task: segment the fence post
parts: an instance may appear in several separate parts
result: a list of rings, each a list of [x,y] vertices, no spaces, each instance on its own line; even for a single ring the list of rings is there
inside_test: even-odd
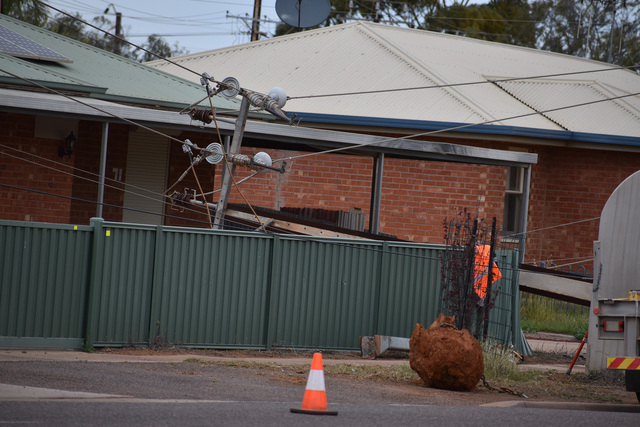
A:
[[[282,251],[282,246],[279,234],[275,234],[272,237],[273,240],[271,256],[269,281],[267,287],[265,306],[265,328],[264,333],[266,349],[270,351],[276,338],[277,312],[277,307],[272,306],[279,303],[279,287],[275,284],[280,282],[277,277],[281,273],[278,267],[281,265]]]
[[[153,275],[151,287],[149,315],[148,345],[152,347],[159,335],[160,323],[162,314],[161,309],[162,291],[159,287],[161,268],[160,266],[164,263],[165,245],[165,239],[162,225],[158,225],[156,228],[154,257],[153,270]]]
[[[380,254],[379,274],[377,275],[377,279],[375,286],[374,304],[372,308],[374,310],[372,323],[375,329],[370,335],[381,334],[387,334],[386,325],[381,325],[380,322],[381,317],[380,313],[382,309],[381,305],[382,301],[382,294],[383,290],[388,291],[388,282],[390,258],[391,257],[389,245],[389,241],[382,241],[382,250]],[[382,318],[386,319],[386,311],[384,316]],[[383,286],[383,282],[386,284]]]
[[[104,220],[101,218],[91,218],[90,223],[93,228],[92,253],[90,259],[91,259],[89,280],[87,288],[87,300],[85,318],[85,329],[84,333],[85,343],[83,347],[84,351],[92,351],[95,331],[95,312],[98,308],[98,301],[96,288],[101,282],[103,268],[104,248],[104,243],[103,226]]]

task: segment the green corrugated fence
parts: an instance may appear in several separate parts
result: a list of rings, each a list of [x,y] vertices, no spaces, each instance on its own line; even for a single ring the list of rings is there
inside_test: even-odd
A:
[[[118,346],[132,344],[149,344],[159,341],[190,347],[215,348],[299,348],[356,350],[360,348],[359,337],[376,334],[409,337],[416,323],[430,325],[441,307],[440,256],[443,246],[435,245],[309,237],[114,223],[93,219],[90,226],[76,226],[0,221],[0,346],[47,347]],[[492,314],[492,333],[518,345],[520,331],[517,277],[503,278],[503,289]],[[503,254],[504,261],[517,273],[517,255]]]

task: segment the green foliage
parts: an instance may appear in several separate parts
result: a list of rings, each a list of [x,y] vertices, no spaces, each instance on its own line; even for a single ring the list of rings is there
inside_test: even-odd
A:
[[[2,13],[37,26],[42,26],[47,20],[47,9],[46,5],[38,1],[32,0],[2,0]]]
[[[537,48],[623,65],[632,65],[640,62],[640,2],[621,0],[533,0],[533,17],[539,22]]]
[[[485,4],[469,4],[469,0],[406,0],[402,2],[358,0],[331,0],[332,11],[328,19],[320,26],[334,25],[357,20],[365,20],[428,30],[568,54],[626,66],[640,64],[640,0],[491,0]],[[276,36],[298,31],[285,24],[277,26]]]
[[[486,380],[531,381],[536,377],[537,373],[530,370],[518,370],[517,359],[515,355],[511,350],[487,341],[481,344],[483,352],[484,364],[484,375]]]
[[[46,29],[53,32],[136,61],[141,62],[157,59],[161,57],[169,57],[189,53],[186,49],[180,47],[176,43],[172,48],[163,38],[156,34],[149,36],[146,42],[136,49],[126,42],[126,36],[123,41],[109,34],[114,32],[115,24],[106,16],[99,16],[94,19],[92,25],[106,32],[104,32],[86,25],[82,22],[82,17],[78,12],[73,16],[58,14],[51,19],[48,15],[48,9],[45,4],[34,0],[2,0],[2,12],[15,18]]]
[[[523,294],[521,301],[521,326],[523,331],[532,333],[541,331],[548,332],[568,334],[573,336],[578,339],[582,339],[588,328],[588,309],[584,307],[539,296]]]

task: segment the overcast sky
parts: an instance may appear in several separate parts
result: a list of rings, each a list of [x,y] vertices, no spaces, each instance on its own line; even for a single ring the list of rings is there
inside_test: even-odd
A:
[[[97,16],[106,16],[115,24],[115,12],[121,13],[123,30],[127,39],[136,44],[143,44],[151,34],[159,34],[173,47],[175,43],[193,53],[222,48],[250,42],[250,28],[254,5],[254,0],[219,1],[208,0],[51,0],[46,2],[59,9],[71,14],[80,13],[85,20],[90,22]],[[268,22],[262,22],[260,30],[272,37],[280,20],[275,9],[276,0],[262,0],[261,17]],[[472,4],[488,2],[486,0],[469,0]],[[58,13],[50,10],[52,16]],[[110,11],[103,14],[108,6]],[[293,0],[284,0],[288,3]]]
[[[117,0],[113,1],[103,0],[50,0],[46,2],[57,8],[73,14],[79,12],[85,20],[91,22],[94,17],[102,15],[106,8],[112,4],[117,12],[122,13],[122,25],[126,38],[136,44],[143,44],[150,34],[159,34],[172,46],[176,43],[193,53],[235,45],[249,42],[250,23],[239,19],[227,17],[227,12],[232,16],[253,17],[254,0],[221,1],[203,0]],[[261,17],[280,22],[275,10],[275,0],[262,0],[262,8]],[[261,30],[272,36],[275,29],[276,23],[261,23]],[[115,23],[115,13],[112,6],[106,16]],[[54,15],[58,12],[50,11]]]

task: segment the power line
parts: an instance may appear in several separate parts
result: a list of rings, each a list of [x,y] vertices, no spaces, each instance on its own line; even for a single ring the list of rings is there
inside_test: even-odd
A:
[[[540,114],[602,102],[618,99],[630,96],[636,96],[640,93],[636,93],[610,98],[562,107],[505,118],[480,123],[468,124],[440,130],[416,134],[404,137],[392,138],[387,140],[330,150],[298,156],[290,157],[287,159],[294,159],[314,155],[323,154],[376,144],[383,142],[405,139],[448,131],[453,131],[482,124],[486,124],[534,115]],[[183,143],[182,141],[129,120],[123,118],[105,111],[99,108],[90,105],[51,89],[28,80],[6,71],[1,70],[14,77],[25,81],[70,99],[114,117],[151,131],[178,142]],[[451,86],[469,84],[493,83],[497,82],[530,79],[520,77],[500,80],[466,83],[447,85],[440,85],[418,88],[406,88],[400,90],[413,90],[427,88],[434,88]],[[616,67],[605,69],[579,72],[555,74],[543,76],[536,76],[532,78],[538,78],[571,74],[578,74],[613,70],[617,69],[636,68],[635,67]],[[156,56],[193,73],[198,74],[194,71],[179,65],[165,58],[155,55]],[[375,93],[389,90],[362,92],[360,93]],[[93,26],[93,27],[110,35],[110,33]],[[328,96],[338,96],[347,94],[333,94]],[[126,42],[135,45],[123,39]],[[68,16],[75,18],[65,13]]]
[[[119,185],[105,184],[106,187],[114,190],[155,201],[159,201],[166,206],[172,206],[172,204],[166,201],[164,194],[156,193],[145,188],[122,182],[109,178],[105,177],[106,181],[114,182]],[[70,175],[82,180],[97,184],[99,183],[99,175],[95,173],[74,167],[74,172],[69,172],[62,169],[51,166],[15,155],[10,154],[6,152],[1,152],[6,156],[47,169],[66,175]],[[22,154],[30,155],[39,159],[69,168],[71,167],[62,163],[53,161],[34,154],[19,150],[15,148],[0,144],[0,147],[18,152]],[[184,209],[194,213],[203,214],[200,210],[190,208]],[[92,179],[76,173],[81,172],[88,175],[96,177]],[[144,193],[133,191],[127,188],[142,190]],[[147,194],[156,194],[157,199]],[[123,186],[126,188],[119,188]]]
[[[121,37],[112,34],[107,31],[74,16],[70,14],[45,3],[40,0],[33,0],[52,9],[70,18],[78,21],[90,27],[116,39],[121,42],[127,43],[134,47],[143,51],[159,59],[163,60],[184,70],[191,73],[201,76],[201,74],[194,71],[187,67],[185,67],[167,58],[157,54],[141,46],[135,44]]]
[[[403,88],[383,89],[364,91],[344,92],[327,94],[309,95],[286,97],[290,100],[297,99],[304,99],[328,97],[348,96],[372,94],[418,90],[446,88],[454,87],[469,86],[485,84],[493,84],[516,81],[541,79],[546,78],[586,74],[620,70],[629,70],[640,67],[640,64],[629,66],[611,66],[606,68],[590,70],[559,73],[499,79],[494,79],[471,82],[456,83],[420,86]]]
[[[99,202],[71,196],[67,196],[35,189],[31,189],[23,187],[0,183],[1,186],[17,190],[25,191],[47,196],[62,198],[74,201],[82,202],[95,205],[99,204]],[[139,209],[116,205],[102,202],[102,206],[131,211],[153,215],[166,217],[199,223],[208,224],[206,221],[201,221],[193,219],[152,212]]]
[[[535,111],[531,113],[527,113],[509,117],[484,121],[484,122],[465,124],[444,129],[435,130],[404,136],[385,139],[384,140],[337,148],[314,153],[310,153],[302,155],[283,158],[275,160],[274,161],[294,160],[295,159],[309,157],[317,155],[350,150],[383,143],[401,140],[405,140],[421,136],[428,136],[446,132],[451,132],[469,128],[481,125],[491,124],[499,122],[517,119],[537,115],[541,115],[552,112],[591,105],[625,98],[640,95],[640,92],[630,94],[622,95],[614,97],[574,104],[567,106],[554,108],[541,111]]]

